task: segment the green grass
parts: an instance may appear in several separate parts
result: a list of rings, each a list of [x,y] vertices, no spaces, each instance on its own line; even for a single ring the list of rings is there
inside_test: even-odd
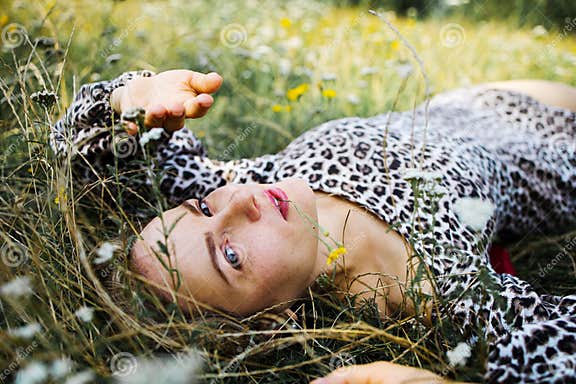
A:
[[[205,376],[215,382],[302,382],[332,370],[342,360],[359,363],[383,359],[426,368],[463,380],[481,380],[481,349],[477,367],[455,370],[449,367],[444,353],[460,341],[448,322],[428,330],[415,318],[393,318],[381,321],[370,304],[355,310],[352,298],[341,300],[321,290],[311,292],[312,298],[296,306],[300,320],[294,323],[267,313],[248,320],[190,320],[173,307],[157,308],[138,284],[132,302],[117,307],[98,283],[104,276],[125,268],[122,258],[96,271],[81,255],[93,258],[95,249],[106,239],[126,244],[126,235],[146,219],[128,217],[114,201],[98,199],[99,186],[80,186],[70,177],[69,169],[56,169],[53,155],[46,144],[49,127],[60,117],[82,83],[112,78],[127,70],[188,68],[200,71],[218,71],[226,80],[208,117],[186,123],[204,141],[212,157],[222,159],[249,157],[280,150],[302,132],[329,119],[350,115],[369,116],[390,110],[404,80],[398,71],[410,64],[413,70],[398,100],[397,110],[409,109],[423,101],[423,79],[410,52],[380,20],[361,9],[337,8],[304,1],[280,2],[175,1],[169,2],[73,2],[15,3],[1,11],[0,24],[4,30],[14,22],[25,28],[31,41],[43,36],[53,38],[56,46],[34,49],[26,42],[8,50],[5,38],[1,54],[0,131],[1,142],[0,231],[2,242],[1,282],[26,274],[32,278],[35,294],[26,300],[0,301],[0,368],[10,375],[33,360],[47,363],[66,355],[76,362],[75,372],[90,367],[98,376],[109,377],[114,356],[121,352],[148,356],[162,352],[175,353],[193,344],[205,355]],[[472,23],[464,19],[420,19],[416,17],[391,20],[422,58],[434,92],[474,83],[515,78],[541,78],[575,84],[576,38],[553,30],[542,36],[495,22]],[[545,292],[563,294],[576,291],[574,242],[574,232],[552,240],[534,232],[512,246],[514,262],[522,276]],[[29,341],[10,337],[5,330],[35,321],[42,325],[42,331]],[[59,96],[57,104],[47,109],[31,101],[30,94],[45,88]],[[73,313],[83,304],[96,308],[94,321],[83,324]],[[298,101],[287,100],[287,91],[305,83],[310,85]],[[559,256],[559,245],[566,249],[566,256]],[[151,302],[140,306],[139,296]],[[122,54],[118,61],[109,60],[116,54]]]

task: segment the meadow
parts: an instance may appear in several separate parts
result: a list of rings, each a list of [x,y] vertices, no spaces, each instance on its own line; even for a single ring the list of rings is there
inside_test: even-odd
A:
[[[365,7],[337,7],[327,1],[243,1],[205,0],[68,2],[52,0],[37,2],[13,1],[0,9],[1,50],[0,55],[0,286],[19,277],[15,295],[3,294],[0,303],[0,382],[133,382],[162,373],[166,383],[184,383],[203,360],[198,378],[211,383],[304,383],[343,365],[385,360],[430,369],[448,378],[481,382],[484,344],[475,349],[477,365],[464,368],[451,365],[446,354],[462,340],[447,321],[426,329],[416,316],[380,320],[370,302],[356,308],[354,296],[341,300],[327,290],[314,291],[295,308],[297,320],[267,313],[241,320],[228,317],[189,319],[174,306],[162,306],[136,284],[119,289],[130,292],[128,302],[118,303],[100,282],[126,266],[121,254],[128,240],[123,236],[145,218],[129,216],[118,199],[101,199],[101,185],[78,185],[68,167],[58,167],[48,143],[49,128],[61,117],[82,84],[115,78],[125,71],[143,69],[158,71],[181,68],[220,73],[225,81],[208,116],[186,124],[202,140],[211,157],[222,161],[280,151],[301,133],[327,120],[347,116],[369,116],[392,110],[408,110],[425,101],[426,84],[432,94],[460,86],[507,79],[536,78],[558,81],[576,86],[576,15],[566,15],[565,23],[549,29],[536,25],[519,27],[500,20],[476,19],[460,16],[423,18],[414,8],[401,17],[383,5],[375,9],[401,33],[401,37]],[[543,292],[563,294],[576,292],[576,231],[559,227],[557,237],[545,236],[537,228],[509,245],[518,274]],[[107,243],[120,244],[113,260],[101,266],[91,262]],[[144,198],[166,205],[160,196],[152,195]]]

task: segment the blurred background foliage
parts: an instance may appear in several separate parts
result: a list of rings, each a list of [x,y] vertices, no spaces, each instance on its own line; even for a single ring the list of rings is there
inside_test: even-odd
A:
[[[423,16],[438,18],[463,16],[475,21],[490,20],[496,19],[518,27],[532,27],[540,24],[546,28],[561,28],[567,23],[566,19],[576,15],[576,2],[568,0],[514,0],[510,1],[488,0],[392,0],[388,1],[366,0],[320,0],[326,3],[336,5],[340,7],[372,7],[385,6],[396,11],[401,15],[406,16],[412,8],[416,10]],[[576,29],[569,31],[574,35]]]

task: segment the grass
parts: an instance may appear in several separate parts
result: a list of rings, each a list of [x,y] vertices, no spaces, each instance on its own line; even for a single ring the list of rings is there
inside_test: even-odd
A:
[[[423,100],[423,80],[409,51],[382,22],[362,9],[338,8],[302,1],[241,2],[176,0],[169,2],[63,2],[15,3],[0,15],[0,25],[5,32],[1,56],[0,131],[1,142],[0,233],[2,240],[1,282],[9,281],[15,276],[30,276],[35,294],[25,299],[0,301],[0,375],[8,380],[34,360],[47,364],[65,355],[74,361],[74,373],[89,369],[102,381],[126,369],[139,368],[134,357],[166,353],[176,356],[192,344],[200,351],[205,361],[203,377],[209,382],[305,382],[343,364],[388,360],[425,368],[462,380],[481,381],[482,348],[478,348],[477,366],[459,369],[448,366],[445,353],[461,340],[447,321],[426,329],[417,318],[392,318],[382,321],[369,303],[355,309],[353,296],[341,299],[321,288],[310,292],[310,297],[294,306],[298,321],[266,313],[247,320],[209,318],[192,321],[173,307],[158,307],[137,282],[131,302],[120,305],[109,298],[99,281],[125,267],[122,257],[98,269],[88,262],[103,241],[114,241],[125,247],[129,231],[145,221],[145,217],[130,217],[115,201],[98,199],[99,185],[80,186],[71,178],[69,168],[58,169],[47,143],[48,128],[63,114],[81,83],[112,78],[127,70],[184,68],[221,73],[226,80],[208,117],[187,124],[206,144],[211,157],[221,159],[249,157],[280,150],[302,132],[329,119],[352,115],[369,116],[389,110],[404,80],[406,87],[399,97],[397,109],[406,110]],[[576,39],[558,30],[543,35],[491,21],[472,23],[464,19],[396,19],[386,14],[421,56],[434,92],[479,82],[518,78],[542,78],[576,85],[572,70],[576,61]],[[536,231],[510,246],[520,275],[544,292],[563,294],[576,291],[574,231],[552,239]],[[34,322],[43,329],[30,339],[12,338],[6,330]],[[44,88],[58,96],[57,103],[47,108],[31,100],[31,94]],[[82,304],[95,308],[94,319],[82,322],[74,313]],[[297,100],[287,98],[288,90],[305,89]],[[28,40],[17,40],[19,26],[26,28]],[[46,38],[33,50],[31,44],[41,37]],[[412,73],[404,79],[406,69],[412,67]]]

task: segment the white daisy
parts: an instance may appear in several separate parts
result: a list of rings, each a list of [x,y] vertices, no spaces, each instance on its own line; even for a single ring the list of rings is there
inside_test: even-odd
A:
[[[89,383],[93,382],[94,378],[94,374],[89,368],[85,370],[68,377],[64,384],[82,384]]]
[[[349,103],[356,105],[360,103],[360,100],[358,96],[353,94],[349,94],[346,98]]]
[[[428,171],[420,170],[416,168],[406,168],[401,171],[401,174],[405,180],[416,179],[421,179],[425,181],[429,181],[438,179],[442,179],[442,173],[438,171]]]
[[[446,353],[450,366],[462,365],[466,364],[467,359],[471,357],[471,348],[467,343],[461,342],[452,350],[448,351]]]
[[[10,330],[9,333],[12,336],[25,339],[31,339],[36,334],[41,331],[42,328],[40,324],[36,322],[34,322],[21,327]]]
[[[482,230],[492,215],[495,209],[494,204],[488,200],[477,198],[464,197],[459,199],[455,202],[453,207],[455,212],[465,225],[467,225],[475,230]]]
[[[161,138],[163,131],[164,133],[164,128],[153,128],[148,131],[143,133],[140,138],[139,142],[141,146],[145,146],[151,140],[157,140]]]
[[[547,35],[548,33],[547,29],[543,26],[542,25],[538,25],[534,27],[531,32],[533,36],[539,37]]]
[[[72,369],[73,363],[71,359],[67,357],[63,357],[53,361],[50,367],[50,374],[53,378],[58,379],[63,377],[70,373]]]
[[[75,311],[75,314],[81,321],[86,322],[90,322],[93,320],[94,312],[94,308],[83,305]]]
[[[290,60],[288,59],[282,58],[284,59],[280,59],[278,63],[280,73],[285,76],[289,74],[292,68],[292,64]]]
[[[400,64],[395,67],[396,71],[401,78],[407,78],[413,71],[413,67],[410,63],[406,63],[404,64]]]
[[[94,265],[95,264],[101,264],[106,262],[113,258],[115,249],[116,251],[119,247],[115,244],[108,242],[103,242],[99,248],[95,253],[99,256],[93,260]]]
[[[335,81],[337,78],[336,74],[332,73],[325,73],[321,75],[321,79],[324,81]]]
[[[16,376],[15,384],[32,384],[41,383],[45,381],[48,377],[48,371],[46,367],[43,363],[36,361],[32,361],[23,368],[19,370]]]
[[[30,277],[26,276],[19,276],[10,281],[11,282],[6,283],[0,287],[0,294],[4,296],[11,296],[16,297],[25,296],[29,295],[33,293]]]
[[[201,360],[196,352],[189,351],[184,353],[169,357],[158,357],[153,359],[143,358],[138,358],[135,367],[137,368],[126,374],[116,374],[117,382],[125,384],[148,382],[162,384],[176,384],[195,383],[197,373],[201,367]]]
[[[361,76],[367,76],[378,73],[379,69],[376,67],[363,67],[365,68],[361,68],[360,73]]]

